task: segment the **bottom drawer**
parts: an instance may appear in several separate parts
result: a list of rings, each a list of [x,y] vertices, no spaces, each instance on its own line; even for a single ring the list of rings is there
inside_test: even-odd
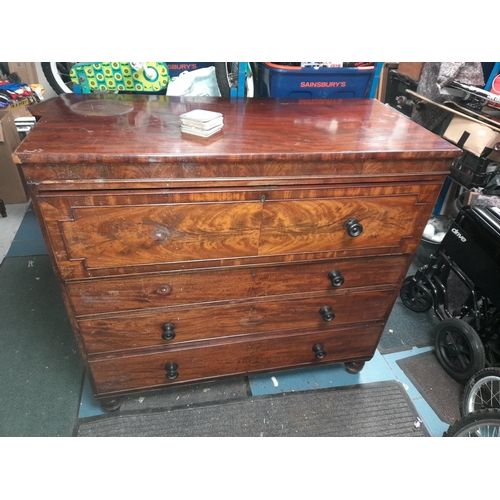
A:
[[[173,349],[163,352],[119,357],[111,359],[94,360],[89,363],[97,396],[101,396],[152,388],[157,388],[179,383],[205,380],[234,375],[242,375],[266,371],[298,367],[311,364],[343,362],[355,360],[367,360],[372,357],[383,329],[383,323],[326,331],[269,337],[248,337],[244,340],[230,342],[208,343],[203,346]]]

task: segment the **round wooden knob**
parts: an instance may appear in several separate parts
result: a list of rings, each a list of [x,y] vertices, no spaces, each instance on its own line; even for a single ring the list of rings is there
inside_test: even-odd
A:
[[[352,219],[348,219],[344,224],[345,230],[346,228],[347,234],[351,237],[357,237],[362,234],[363,230],[363,226],[361,225],[357,219],[353,218]]]
[[[327,353],[326,352],[324,349],[324,348],[323,344],[319,343],[317,344],[315,344],[312,348],[313,352],[314,352],[317,359],[321,359],[325,358]]]
[[[331,307],[329,306],[323,306],[319,311],[319,312],[322,316],[324,321],[326,322],[330,322],[331,321],[335,318],[335,314],[333,312]]]
[[[162,331],[163,329],[162,338],[165,340],[170,340],[174,339],[176,335],[174,331],[175,327],[176,326],[172,323],[166,323],[162,325]]]
[[[166,374],[166,378],[169,380],[175,380],[178,376],[179,375],[177,371],[178,367],[177,363],[171,362],[165,365]]]
[[[343,285],[345,280],[340,271],[338,270],[333,270],[328,274],[328,278],[331,282],[332,286],[337,287],[339,287]]]

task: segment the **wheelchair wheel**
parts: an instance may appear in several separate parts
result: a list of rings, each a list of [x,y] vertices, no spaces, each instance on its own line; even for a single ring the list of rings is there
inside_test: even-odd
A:
[[[500,437],[500,409],[488,409],[473,412],[469,414],[452,424],[443,435],[443,437]]]
[[[452,318],[441,321],[433,330],[435,345],[435,354],[443,368],[451,377],[460,382],[467,381],[477,372],[485,367],[485,351],[481,339],[472,326],[457,318]]]
[[[433,306],[433,298],[429,289],[420,281],[416,281],[414,277],[412,276],[406,278],[400,291],[400,297],[404,305],[414,312],[426,312]]]
[[[495,408],[500,409],[500,368],[494,367],[489,367],[475,373],[467,383],[464,389],[461,408],[463,416],[477,410]]]

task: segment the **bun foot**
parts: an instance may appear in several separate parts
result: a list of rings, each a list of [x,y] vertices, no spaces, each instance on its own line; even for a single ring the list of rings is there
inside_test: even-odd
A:
[[[100,405],[103,410],[109,412],[113,412],[119,410],[124,400],[123,396],[119,397],[113,398],[107,398],[99,400]]]
[[[346,370],[348,373],[355,374],[359,373],[363,368],[365,364],[365,362],[346,362],[345,365]]]

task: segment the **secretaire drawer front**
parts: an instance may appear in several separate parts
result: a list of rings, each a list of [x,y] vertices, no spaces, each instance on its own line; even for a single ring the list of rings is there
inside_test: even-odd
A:
[[[70,259],[84,258],[89,268],[112,267],[169,262],[214,259],[234,258],[257,254],[258,250],[261,209],[260,203],[218,203],[182,204],[159,206],[137,206],[73,208],[74,220],[70,222],[61,222],[61,227],[67,246]]]
[[[408,256],[388,256],[338,260],[308,264],[296,264],[238,269],[222,269],[191,272],[175,272],[154,276],[127,277],[71,282],[67,284],[68,294],[78,316],[91,315],[121,311],[156,308],[201,303],[222,302],[235,299],[269,297],[278,295],[297,294],[318,291],[332,291],[341,292],[347,289],[397,284],[405,267]]]
[[[423,230],[426,207],[424,195],[411,185],[343,189],[335,188],[292,190],[284,188],[269,190],[255,188],[251,190],[178,193],[149,193],[121,195],[90,194],[86,195],[67,194],[61,199],[51,198],[50,194],[44,196],[40,205],[54,252],[64,279],[115,274],[137,273],[141,269],[152,271],[163,268],[167,270],[180,265],[191,268],[196,265],[218,267],[222,265],[259,263],[273,257],[274,261],[307,258],[307,254],[314,254],[315,258],[332,258],[334,252],[343,252],[342,257],[349,257],[348,251],[382,254],[407,251],[407,240],[412,240],[416,227]]]
[[[264,204],[258,254],[265,255],[327,251],[332,249],[341,250],[365,249],[376,247],[399,247],[402,238],[409,237],[413,234],[421,207],[415,207],[416,196],[381,196],[376,198],[338,199],[327,199],[272,201]]]
[[[236,342],[183,349],[176,349],[154,354],[131,356],[90,362],[91,373],[98,393],[104,395],[130,390],[158,387],[185,382],[234,375],[239,375],[301,366],[323,362],[342,362],[348,360],[369,360],[373,355],[383,326],[379,324],[364,327],[259,339],[248,339]]]
[[[80,330],[89,354],[154,346],[170,346],[185,342],[276,331],[295,330],[326,330],[336,326],[382,320],[390,311],[394,290],[337,295],[328,295],[289,300],[271,301],[256,301],[249,303],[232,304],[218,307],[174,308],[167,310],[159,310],[145,314],[137,314],[79,321]]]

